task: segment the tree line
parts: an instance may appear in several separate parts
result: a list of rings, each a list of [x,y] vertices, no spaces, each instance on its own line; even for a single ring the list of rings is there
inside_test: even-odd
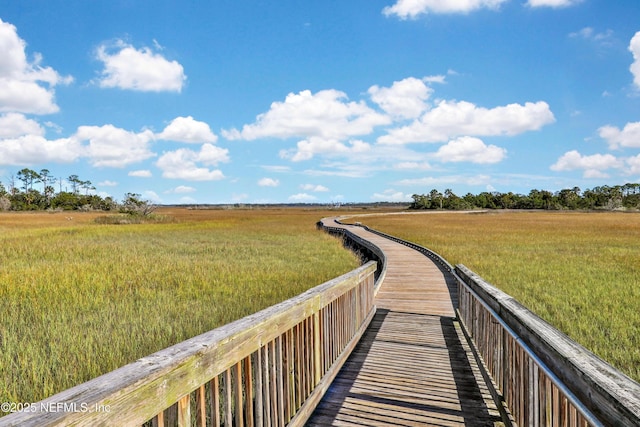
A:
[[[47,169],[37,171],[26,168],[9,177],[8,186],[0,182],[0,211],[25,211],[48,210],[83,211],[114,211],[147,214],[152,210],[152,206],[148,201],[142,200],[140,194],[126,193],[121,203],[109,196],[103,198],[95,193],[95,188],[90,180],[81,180],[78,175],[71,175],[65,179],[56,177]]]
[[[467,210],[472,209],[534,209],[557,210],[605,210],[640,209],[640,184],[634,183],[628,183],[623,185],[609,186],[599,186],[582,191],[577,187],[562,190],[555,192],[533,189],[527,195],[521,194],[493,192],[483,192],[476,195],[469,193],[461,197],[455,194],[451,189],[446,189],[443,194],[435,188],[426,194],[414,194],[411,209]]]

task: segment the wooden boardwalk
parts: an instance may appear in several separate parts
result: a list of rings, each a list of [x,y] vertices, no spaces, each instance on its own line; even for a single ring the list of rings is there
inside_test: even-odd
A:
[[[353,232],[381,248],[387,256],[387,273],[375,300],[378,310],[366,333],[334,381],[307,424],[313,426],[490,426],[501,423],[500,416],[455,316],[456,293],[452,278],[423,254],[358,227],[347,227]]]

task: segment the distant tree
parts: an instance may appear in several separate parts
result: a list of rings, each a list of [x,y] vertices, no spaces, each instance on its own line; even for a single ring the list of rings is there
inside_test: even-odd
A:
[[[23,184],[22,189],[26,192],[33,189],[33,183],[40,179],[40,175],[37,172],[27,168],[24,168],[17,173],[18,178]]]
[[[443,194],[441,193],[436,189],[432,189],[429,195],[430,200],[432,209],[438,209],[436,208],[442,209],[443,207]]]
[[[71,185],[73,194],[77,194],[79,189],[82,182],[77,175],[73,174],[75,175],[70,175],[67,179],[67,180]]]
[[[121,211],[125,213],[135,215],[148,216],[155,211],[156,207],[150,201],[141,199],[141,195],[134,193],[126,193],[122,204]]]

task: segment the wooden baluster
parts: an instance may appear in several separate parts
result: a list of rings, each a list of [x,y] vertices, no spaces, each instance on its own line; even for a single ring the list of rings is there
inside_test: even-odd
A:
[[[269,363],[270,363],[268,347],[269,347],[269,342],[262,348],[263,356],[262,364],[263,370],[263,393],[264,415],[264,424],[268,427],[272,426],[271,407],[270,379],[269,368]]]
[[[231,370],[227,369],[224,373],[224,381],[225,399],[224,412],[225,426],[231,426],[233,423],[233,398],[232,393],[233,387],[232,383]]]
[[[210,388],[211,398],[210,402],[211,408],[211,418],[213,427],[220,427],[221,422],[220,405],[220,400],[219,377],[215,376],[210,382]]]
[[[235,421],[236,425],[241,426],[245,425],[244,422],[244,412],[243,395],[242,372],[242,361],[240,361],[234,365],[235,389]]]
[[[259,348],[253,355],[255,361],[254,365],[255,381],[255,391],[256,395],[255,400],[255,423],[256,427],[264,427],[264,422],[263,377],[263,371],[262,348]]]
[[[178,427],[191,427],[191,404],[190,393],[179,400],[177,405],[178,409],[178,413],[177,422]]]
[[[248,427],[254,427],[254,385],[253,380],[252,359],[252,355],[248,355],[244,360],[245,395],[246,425]]]
[[[199,427],[206,427],[206,421],[207,417],[206,412],[206,390],[204,385],[203,385],[197,389],[195,393],[196,409],[196,425]]]

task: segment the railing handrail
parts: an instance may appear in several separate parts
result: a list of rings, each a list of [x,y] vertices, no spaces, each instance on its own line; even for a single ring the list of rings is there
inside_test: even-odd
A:
[[[265,344],[280,337],[288,329],[295,327],[303,320],[313,316],[343,295],[355,288],[372,276],[376,268],[376,263],[372,261],[354,270],[315,287],[295,297],[238,320],[149,355],[132,363],[31,405],[24,411],[0,418],[0,426],[46,426],[90,423],[94,425],[140,425],[191,393],[203,384],[258,351]],[[368,307],[360,306],[361,302],[354,302],[363,313],[359,313],[361,325],[355,325],[355,329],[362,333],[375,310],[372,296],[365,296]],[[315,355],[317,363],[312,360],[310,364],[315,365],[312,376],[317,387],[320,360],[327,364],[334,362],[321,355]],[[310,327],[317,340],[321,325]],[[348,348],[340,351],[349,353],[355,344],[349,343]],[[358,340],[354,337],[344,336],[343,341]],[[347,359],[342,353],[338,358]]]

